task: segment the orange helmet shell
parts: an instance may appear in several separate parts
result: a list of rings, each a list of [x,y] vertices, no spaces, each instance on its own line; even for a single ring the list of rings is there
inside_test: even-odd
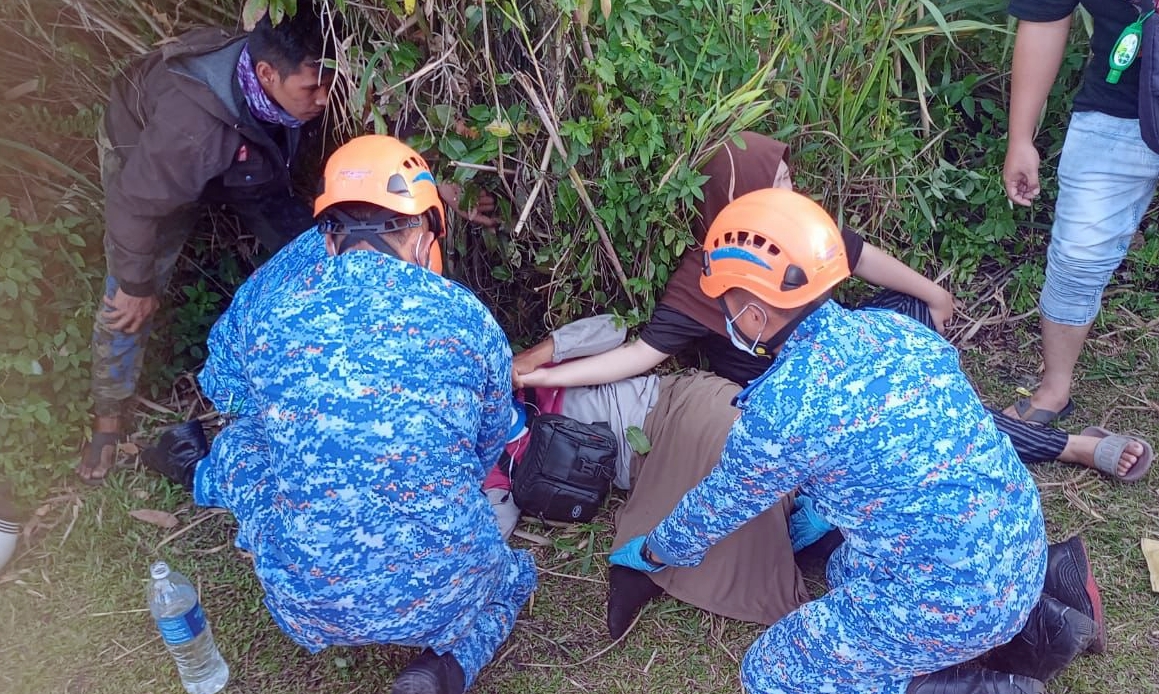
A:
[[[774,307],[784,309],[798,308],[820,298],[850,275],[846,253],[840,231],[828,213],[809,198],[789,190],[770,188],[751,192],[735,199],[717,215],[706,235],[704,247],[704,273],[700,280],[701,289],[708,296],[718,298],[731,289],[742,288]]]
[[[431,229],[438,235],[444,233],[446,225],[444,206],[439,196],[435,179],[426,162],[417,152],[394,137],[382,135],[365,135],[350,140],[331,155],[326,164],[321,191],[315,201],[314,212],[316,218],[333,205],[350,202],[370,203],[403,215],[420,216],[431,209],[436,213],[439,229]]]
[[[437,239],[432,244],[430,251],[430,260],[428,270],[439,275],[443,275],[444,266],[441,247]]]

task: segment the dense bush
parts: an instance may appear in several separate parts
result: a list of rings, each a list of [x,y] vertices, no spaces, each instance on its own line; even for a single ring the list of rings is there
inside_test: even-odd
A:
[[[87,368],[95,283],[103,273],[100,254],[88,243],[87,222],[73,216],[39,224],[23,223],[13,216],[9,200],[0,198],[0,238],[5,239],[0,255],[0,341],[0,476],[21,490],[41,488],[45,480],[36,478],[60,466],[77,447],[82,435],[88,406]]]
[[[724,140],[741,129],[757,129],[790,141],[796,153],[797,181],[845,222],[913,251],[912,258],[938,272],[934,243],[959,230],[940,224],[978,188],[1005,199],[990,175],[964,169],[945,156],[945,134],[959,123],[941,92],[959,90],[958,103],[972,96],[971,76],[953,74],[959,65],[975,66],[958,43],[980,34],[978,45],[1003,45],[1006,25],[998,2],[929,3],[916,0],[859,0],[842,4],[697,0],[626,0],[612,3],[606,16],[589,2],[500,2],[443,13],[388,42],[393,14],[348,7],[352,26],[361,28],[369,58],[354,52],[345,68],[355,95],[350,114],[366,114],[364,124],[382,130],[395,117],[422,123],[426,141],[441,154],[446,174],[505,193],[515,224],[499,235],[459,236],[455,245],[467,281],[493,300],[513,333],[533,332],[545,313],[549,323],[612,304],[631,322],[646,317],[673,264],[691,239],[688,222],[701,179],[695,169]],[[962,264],[967,277],[990,249],[977,247]],[[421,64],[441,66],[408,83],[398,78]],[[510,288],[536,288],[540,301],[510,296]],[[478,164],[498,164],[501,172],[479,171]],[[388,64],[397,53],[406,65]]]
[[[534,339],[546,325],[611,307],[633,323],[645,318],[690,236],[691,207],[702,179],[695,169],[721,143],[743,128],[764,131],[791,143],[796,184],[849,224],[896,251],[930,277],[945,276],[962,295],[1005,283],[1007,303],[1019,312],[1032,306],[1038,285],[1051,201],[1028,215],[1007,205],[1000,182],[1010,40],[1003,0],[851,0],[841,3],[802,3],[791,0],[512,0],[474,3],[428,3],[330,1],[353,35],[339,62],[340,86],[331,116],[336,140],[365,129],[401,133],[429,152],[442,176],[497,195],[507,222],[498,232],[454,226],[448,268],[490,303],[515,341]],[[90,141],[113,67],[188,25],[294,10],[295,0],[252,0],[232,5],[205,0],[95,0],[63,9],[23,0],[0,9],[0,33],[12,38],[3,90],[13,96],[3,110],[14,139],[0,138],[0,162],[0,194],[19,201],[19,213],[4,203],[0,223],[6,243],[0,258],[0,314],[8,329],[0,341],[0,472],[29,496],[69,469],[83,430],[88,388],[87,343],[100,275],[100,199]],[[176,376],[199,367],[207,329],[253,263],[234,238],[209,226],[187,250],[163,315],[170,325],[151,346],[146,394],[164,401]],[[1044,119],[1040,142],[1048,182],[1061,142],[1068,97],[1083,63],[1083,41],[1075,41]],[[1159,242],[1150,242],[1124,268],[1133,281],[1148,282],[1159,255]]]

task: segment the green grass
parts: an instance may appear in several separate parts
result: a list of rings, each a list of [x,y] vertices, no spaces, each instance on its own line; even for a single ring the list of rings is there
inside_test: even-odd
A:
[[[55,490],[39,509],[32,539],[0,580],[0,693],[123,694],[127,692],[180,693],[176,673],[143,606],[148,563],[162,557],[198,583],[219,644],[232,669],[230,694],[310,692],[345,694],[384,692],[414,651],[396,647],[334,648],[312,656],[292,644],[270,621],[247,559],[233,548],[234,524],[227,515],[214,516],[157,548],[166,537],[207,512],[192,508],[187,496],[154,476],[121,469],[104,488],[93,490],[77,486]],[[605,553],[612,536],[610,510],[593,524],[563,529],[525,528],[549,537],[551,545],[531,546],[542,570],[540,588],[493,665],[485,670],[473,691],[482,693],[617,692],[738,692],[738,662],[761,628],[717,617],[667,598],[651,605],[624,642],[610,648],[604,625]],[[1116,485],[1084,469],[1049,463],[1035,468],[1052,541],[1080,532],[1086,537],[1107,610],[1111,646],[1107,655],[1082,657],[1047,688],[1051,693],[1159,692],[1159,594],[1151,593],[1138,539],[1159,536],[1159,473],[1137,486]],[[1096,336],[1084,356],[1072,428],[1090,421],[1159,440],[1155,406],[1159,388],[1153,376],[1159,352],[1153,331],[1128,325],[1107,339]],[[1011,401],[1014,387],[1032,376],[1036,357],[1032,323],[965,354],[964,361],[991,403]],[[160,529],[129,517],[131,509],[171,510],[182,522],[175,530]],[[810,585],[820,590],[819,573],[810,572]]]

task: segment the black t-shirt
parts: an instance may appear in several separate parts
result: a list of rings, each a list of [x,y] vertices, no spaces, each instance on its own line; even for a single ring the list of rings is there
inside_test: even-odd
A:
[[[1074,111],[1097,111],[1116,117],[1138,119],[1138,91],[1141,59],[1137,61],[1121,75],[1118,84],[1109,84],[1105,79],[1109,71],[1108,57],[1123,29],[1138,18],[1138,13],[1128,0],[1081,0],[1081,4],[1090,14],[1093,20],[1093,34],[1090,41],[1090,61],[1085,71],[1083,81],[1073,105]],[[1035,22],[1050,22],[1062,19],[1073,13],[1080,0],[1010,0],[1009,13],[1020,20]]]
[[[763,374],[771,364],[771,358],[753,356],[734,347],[729,339],[702,325],[692,318],[668,306],[662,305],[656,308],[651,319],[640,334],[640,339],[653,348],[665,353],[679,355],[694,347],[707,362],[707,368],[715,374],[739,384],[744,385]]]
[[[718,375],[739,384],[744,385],[763,374],[773,362],[770,356],[761,357],[751,355],[735,347],[730,339],[703,325],[684,313],[662,304],[656,309],[640,335],[640,339],[653,348],[666,354],[677,355],[695,348],[706,361],[708,369]],[[850,272],[854,270],[859,262],[865,240],[853,230],[842,229],[842,235],[845,246]]]

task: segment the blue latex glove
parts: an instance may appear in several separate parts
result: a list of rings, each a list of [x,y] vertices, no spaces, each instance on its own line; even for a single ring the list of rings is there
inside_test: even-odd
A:
[[[610,563],[648,573],[657,572],[665,568],[665,564],[657,564],[645,559],[642,553],[645,546],[646,537],[641,535],[632,539],[610,555],[609,559]]]
[[[813,500],[809,497],[798,494],[794,503],[794,510],[789,519],[789,532],[793,551],[797,552],[818,541],[828,532],[836,528],[819,515],[815,508]]]

